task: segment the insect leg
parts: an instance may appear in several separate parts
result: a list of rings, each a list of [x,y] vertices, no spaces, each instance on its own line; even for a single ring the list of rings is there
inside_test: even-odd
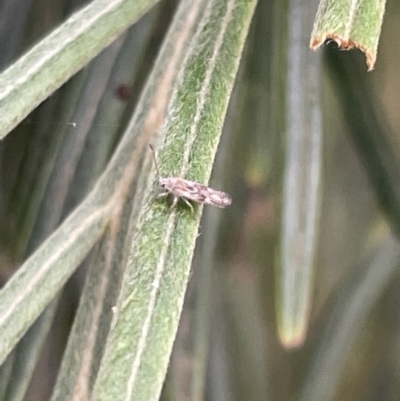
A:
[[[182,197],[182,199],[190,208],[193,213],[193,207],[192,205],[186,198]]]
[[[179,197],[177,196],[175,196],[174,195],[173,200],[170,210],[173,210],[177,204],[177,203],[179,199]]]

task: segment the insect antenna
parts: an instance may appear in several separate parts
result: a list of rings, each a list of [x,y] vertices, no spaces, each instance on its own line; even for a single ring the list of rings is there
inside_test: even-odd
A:
[[[156,158],[154,149],[152,145],[150,143],[149,145],[150,149],[151,149],[154,162],[158,176],[158,177],[162,177],[161,176],[158,166]]]

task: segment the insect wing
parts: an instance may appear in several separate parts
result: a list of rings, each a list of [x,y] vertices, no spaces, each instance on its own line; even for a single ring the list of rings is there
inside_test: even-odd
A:
[[[223,192],[215,190],[204,185],[191,181],[186,180],[179,178],[170,178],[170,191],[174,196],[181,197],[200,203],[206,204],[223,208],[230,205],[232,201],[231,197],[227,194]]]
[[[231,205],[232,201],[231,197],[227,194],[221,191],[218,191],[211,188],[206,187],[206,191],[203,192],[204,199],[202,203],[222,208],[226,207],[230,205]]]

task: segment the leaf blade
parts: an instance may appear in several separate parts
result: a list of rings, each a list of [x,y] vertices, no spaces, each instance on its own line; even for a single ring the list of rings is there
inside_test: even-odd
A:
[[[346,50],[356,47],[363,51],[366,55],[368,70],[373,70],[376,61],[378,45],[385,7],[386,0],[372,1],[374,0],[322,0],[319,6],[310,40],[310,47],[314,50],[323,44],[327,39],[331,39],[337,42],[339,47]]]
[[[85,65],[152,6],[158,0],[142,0],[138,1],[122,0],[95,0],[86,7],[76,13],[0,75],[0,111],[3,116],[0,126],[0,140],[4,137],[31,111]]]
[[[151,200],[156,195],[149,192],[139,232],[134,244],[123,284],[105,354],[94,391],[93,400],[127,399],[158,399],[166,370],[183,302],[200,216],[197,210],[193,216],[187,209],[176,209],[170,213],[164,202]],[[198,31],[189,47],[190,53],[183,67],[179,87],[175,89],[167,122],[163,151],[159,159],[161,171],[179,174],[200,182],[208,182],[230,93],[255,3],[254,1],[234,1],[226,2],[206,2],[207,8],[198,24]]]

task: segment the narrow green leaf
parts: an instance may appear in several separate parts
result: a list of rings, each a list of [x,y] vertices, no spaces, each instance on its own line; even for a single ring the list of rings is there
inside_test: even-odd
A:
[[[148,193],[138,233],[133,245],[120,296],[116,307],[112,326],[93,396],[93,400],[155,400],[159,397],[179,319],[190,269],[191,260],[198,231],[201,206],[195,206],[194,212],[180,203],[172,212],[167,201],[156,199],[158,190]],[[164,127],[165,137],[159,159],[161,174],[169,176],[180,176],[200,182],[208,182],[228,102],[250,21],[256,2],[252,0],[208,1],[182,2],[181,6],[191,2],[191,9],[185,17],[188,22],[192,17],[192,13],[198,14],[206,6],[188,47],[188,54],[182,66],[179,82],[169,107],[169,113]]]
[[[92,192],[84,201],[22,266],[0,291],[0,336],[3,340],[0,345],[0,364],[22,336],[75,270],[110,225],[117,232],[120,219],[126,217],[126,207],[131,204],[137,176],[140,171],[141,160],[144,150],[148,151],[147,145],[151,137],[158,132],[160,124],[162,124],[171,90],[171,84],[182,56],[175,40],[166,51],[173,59],[166,67],[162,59],[156,79],[164,85],[156,85],[154,81],[149,84],[147,97],[137,108],[137,113],[130,123],[107,169]],[[149,109],[148,118],[144,117]]]
[[[344,57],[343,52],[327,52],[329,71],[332,78],[334,87],[340,100],[346,123],[349,127],[348,134],[355,145],[376,194],[379,205],[385,213],[392,228],[399,236],[400,232],[400,188],[398,184],[400,171],[400,158],[397,152],[396,143],[396,133],[392,130],[380,99],[374,95],[374,92],[368,82],[368,74],[364,71],[356,55]]]
[[[2,116],[0,124],[0,140],[39,104],[84,66],[103,49],[121,34],[153,5],[158,0],[94,0],[86,7],[74,14],[63,24],[23,56],[0,76],[0,112]]]
[[[36,216],[36,220],[33,231],[27,230],[31,236],[28,249],[28,254],[32,253],[37,246],[56,229],[63,217],[76,206],[76,202],[83,199],[101,172],[87,168],[82,176],[78,175],[79,183],[76,174],[79,170],[78,165],[80,160],[97,159],[99,155],[105,152],[104,145],[105,139],[96,134],[97,141],[82,155],[88,141],[88,137],[92,131],[91,127],[96,118],[98,106],[109,81],[109,75],[113,69],[116,57],[121,50],[122,40],[117,40],[104,51],[79,75],[81,83],[79,92],[74,92],[74,96],[63,96],[60,109],[70,110],[69,120],[75,124],[66,124],[64,120],[58,122],[51,139],[61,143],[57,151],[49,152],[53,157],[46,160],[47,167],[41,170],[42,174],[38,181],[38,187],[31,201],[28,221],[34,220],[29,215]],[[22,400],[30,381],[44,342],[47,338],[53,316],[58,304],[59,295],[29,330],[16,348],[18,366],[14,366],[13,379],[7,391],[7,396],[10,401]],[[108,125],[108,135],[102,135],[110,141],[116,137],[117,125]],[[35,207],[36,200],[42,202],[38,213]],[[99,157],[103,163],[102,170],[106,167],[106,159]],[[49,178],[47,170],[52,170]],[[68,196],[73,199],[68,204]],[[115,93],[113,88],[110,93]],[[61,137],[62,141],[56,137]]]
[[[1,401],[7,401],[7,394],[6,396],[7,387],[12,380],[12,371],[15,364],[15,356],[16,356],[15,352],[11,352],[3,363],[2,363],[0,371],[0,387],[1,391],[0,398]]]
[[[148,169],[140,173],[140,178],[143,182],[136,183],[135,198],[133,209],[133,219],[130,215],[130,206],[119,223],[120,227],[117,235],[107,235],[93,252],[85,280],[85,284],[73,325],[52,396],[52,401],[64,401],[78,399],[89,399],[104,350],[112,316],[112,308],[115,304],[126,263],[128,248],[142,199],[141,189],[145,186],[144,175],[149,173]],[[132,72],[140,61],[136,49],[143,46],[153,31],[151,29],[159,13],[151,12],[132,28],[124,43],[110,81],[111,88],[109,92],[102,100],[94,128],[97,132],[109,130],[110,125],[118,128],[123,108],[120,101],[116,102],[114,94],[116,81],[125,82],[132,80]],[[101,147],[100,157],[92,158],[86,165],[84,172],[101,169],[101,160],[106,161]],[[96,142],[92,148],[98,146],[98,141],[110,143],[111,139],[109,133],[104,132],[103,139],[93,132]],[[146,103],[146,96],[142,96],[142,103]]]
[[[138,104],[136,114],[129,124],[123,137],[106,170],[93,190],[82,203],[43,244],[19,269],[17,273],[10,279],[0,292],[0,336],[3,340],[0,344],[0,364],[4,359],[78,266],[93,246],[101,238],[108,226],[112,231],[114,237],[119,231],[121,219],[129,218],[129,211],[133,204],[132,199],[141,165],[143,152],[149,153],[148,146],[149,141],[158,131],[163,122],[172,87],[186,44],[185,39],[181,43],[176,32],[172,32],[170,41],[164,50],[164,55],[160,59],[158,67],[148,85],[143,100]],[[191,36],[193,26],[188,26],[186,36]],[[181,18],[180,23],[184,25],[187,19]]]
[[[2,340],[0,344],[0,364],[26,331],[60,289],[80,263],[97,240],[102,235],[112,213],[112,205],[109,204],[102,208],[94,208],[92,203],[92,208],[82,207],[70,216],[67,220],[21,267],[0,291],[0,336]]]
[[[377,55],[377,51],[385,7],[386,0],[321,0],[315,20],[310,42],[310,47],[315,50],[324,43],[327,39],[331,39],[335,41],[341,49],[351,49],[355,47],[360,49],[365,53],[367,62],[368,70],[373,70]]]
[[[300,401],[316,401],[322,399],[326,401],[336,399],[341,376],[344,371],[348,356],[353,344],[363,331],[367,319],[372,309],[395,274],[399,272],[400,247],[397,239],[390,235],[376,251],[368,264],[364,263],[360,265],[356,273],[339,288],[339,292],[335,298],[335,305],[328,318],[324,323],[324,327],[318,346],[313,346],[314,354],[311,360],[301,393]]]
[[[66,137],[76,135],[76,129],[69,123],[74,116],[74,112],[89,73],[85,70],[73,77],[68,85],[57,95],[57,106],[61,106],[56,125],[49,125],[47,113],[40,113],[38,117],[39,123],[43,127],[44,135],[49,135],[48,147],[42,165],[35,175],[35,179],[32,183],[24,177],[19,177],[19,183],[22,188],[18,187],[11,201],[12,205],[12,211],[22,219],[19,229],[18,242],[16,247],[20,260],[25,260],[47,238],[60,222],[59,217],[63,209],[60,207],[50,211],[47,207],[43,212],[43,205],[46,194],[50,194],[49,204],[53,206],[56,198],[56,188],[52,192],[48,186],[54,183],[54,176],[58,171],[56,165],[62,151],[62,146],[66,141]],[[64,189],[70,189],[70,183],[66,183]],[[32,162],[28,157],[28,163]]]
[[[123,238],[126,234],[126,226],[115,239],[109,232],[102,240],[99,246],[96,246],[92,253],[81,299],[63,358],[51,401],[84,400],[89,399],[100,362],[108,332],[112,315],[112,308],[116,301],[123,271],[126,265],[126,254],[118,249],[118,244],[123,243]],[[113,252],[109,253],[111,248]]]
[[[35,369],[42,350],[43,345],[48,336],[53,319],[58,306],[60,297],[58,295],[47,307],[45,311],[39,318],[26,334],[15,350],[15,359],[12,368],[12,380],[9,381],[5,395],[5,401],[20,401],[24,400],[27,390],[32,378],[32,375]]]
[[[317,243],[319,225],[322,159],[322,122],[320,106],[320,74],[321,64],[320,55],[314,54],[304,45],[310,14],[302,1],[293,0],[290,5],[290,22],[288,58],[287,104],[286,121],[287,126],[286,153],[282,211],[282,232],[277,284],[277,304],[278,328],[281,341],[287,347],[299,346],[305,340],[313,286],[313,272]],[[308,1],[309,6],[313,6],[313,1]]]

